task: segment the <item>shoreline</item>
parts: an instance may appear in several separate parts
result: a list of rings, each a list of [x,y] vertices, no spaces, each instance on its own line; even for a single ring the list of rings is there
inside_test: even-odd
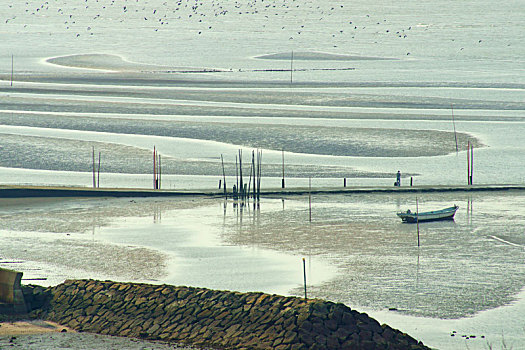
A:
[[[60,197],[156,197],[175,196],[224,197],[222,190],[168,190],[156,190],[132,188],[102,188],[55,186],[34,186],[0,185],[0,199],[9,198],[31,198]],[[417,186],[395,187],[385,186],[367,187],[357,186],[338,188],[301,188],[281,189],[277,188],[262,190],[260,191],[261,195],[271,196],[280,195],[290,196],[312,194],[347,194],[370,193],[426,193],[437,192],[441,193],[450,192],[469,192],[525,190],[525,185],[517,184],[484,184],[480,185],[447,185],[429,186],[431,185]],[[228,198],[233,198],[232,193],[227,193]]]

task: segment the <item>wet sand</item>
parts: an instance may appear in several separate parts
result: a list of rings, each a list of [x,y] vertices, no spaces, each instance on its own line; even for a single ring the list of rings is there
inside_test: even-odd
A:
[[[139,63],[130,61],[121,56],[109,54],[80,54],[78,55],[74,55],[55,57],[46,59],[45,62],[51,64],[66,67],[91,69],[112,72],[126,72],[130,73],[137,72],[154,72],[159,73],[163,72],[184,71],[204,71],[204,68],[178,67]]]
[[[36,350],[73,349],[88,349],[92,350],[123,349],[137,350],[154,349],[162,350],[166,349],[189,350],[197,348],[179,344],[149,341],[144,340],[85,333],[78,333],[68,328],[49,321],[35,320],[24,320],[26,321],[0,322],[0,348]]]
[[[69,328],[50,321],[34,320],[19,320],[21,321],[5,322],[0,322],[0,337],[13,336],[23,335],[38,334],[54,332],[75,332]]]

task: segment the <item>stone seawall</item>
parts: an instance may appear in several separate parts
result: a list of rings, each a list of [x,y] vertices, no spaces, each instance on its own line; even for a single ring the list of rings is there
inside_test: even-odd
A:
[[[344,305],[315,299],[306,301],[302,298],[255,293],[244,293],[165,285],[155,285],[88,280],[69,280],[55,287],[24,286],[24,295],[31,317],[53,321],[80,331],[112,335],[179,342],[216,348],[255,349],[429,349],[411,337],[386,325],[381,325],[375,320]]]

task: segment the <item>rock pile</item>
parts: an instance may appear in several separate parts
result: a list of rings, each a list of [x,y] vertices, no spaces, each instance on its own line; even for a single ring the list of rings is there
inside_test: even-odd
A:
[[[172,341],[219,348],[254,349],[429,349],[411,337],[386,325],[381,325],[375,320],[344,305],[320,300],[312,300],[259,293],[244,293],[212,290],[199,288],[88,280],[69,280],[55,287],[24,286],[24,296],[32,317],[53,321],[80,331],[121,336]]]

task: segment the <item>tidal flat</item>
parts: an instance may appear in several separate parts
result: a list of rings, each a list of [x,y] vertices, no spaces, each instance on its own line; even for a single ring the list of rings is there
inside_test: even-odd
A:
[[[471,346],[500,342],[503,331],[505,342],[519,346],[522,338],[519,313],[523,311],[523,261],[525,250],[523,213],[508,207],[524,208],[525,197],[521,191],[430,193],[418,195],[419,208],[432,210],[446,202],[460,206],[454,221],[422,223],[420,227],[420,248],[417,244],[416,225],[402,224],[394,212],[416,207],[414,194],[313,195],[312,200],[312,219],[310,223],[307,195],[263,199],[258,208],[216,198],[124,199],[54,199],[37,202],[30,200],[2,200],[2,265],[18,269],[33,283],[52,285],[69,278],[89,278],[173,284],[242,291],[256,291],[301,296],[303,292],[301,258],[306,257],[309,296],[344,303],[404,331],[437,348],[461,348],[465,339],[450,336],[454,330],[479,336],[469,339]]]
[[[243,164],[250,164],[252,150],[263,150],[263,189],[280,188],[283,156],[287,188],[325,187],[365,187],[392,186],[398,169],[402,174],[402,186],[446,186],[467,185],[468,157],[474,155],[474,185],[525,184],[525,92],[523,22],[524,2],[494,2],[408,1],[396,2],[359,0],[337,4],[319,0],[208,2],[150,0],[137,2],[28,0],[22,3],[7,2],[0,7],[2,54],[0,58],[0,183],[10,185],[92,187],[93,153],[101,160],[99,186],[103,188],[152,188],[152,149],[162,156],[162,188],[185,190],[217,189],[220,178],[231,188],[236,181],[236,156],[243,150]],[[523,195],[520,191],[434,193],[417,195],[421,210],[432,210],[455,204],[461,206],[453,222],[421,224],[419,249],[414,225],[402,225],[394,212],[416,207],[414,194],[314,196],[311,224],[306,196],[263,198],[259,210],[216,199],[138,199],[0,200],[1,265],[22,270],[29,283],[57,284],[68,278],[93,278],[195,285],[213,288],[301,295],[302,257],[307,259],[309,289],[313,296],[346,303],[439,349],[524,348]]]

